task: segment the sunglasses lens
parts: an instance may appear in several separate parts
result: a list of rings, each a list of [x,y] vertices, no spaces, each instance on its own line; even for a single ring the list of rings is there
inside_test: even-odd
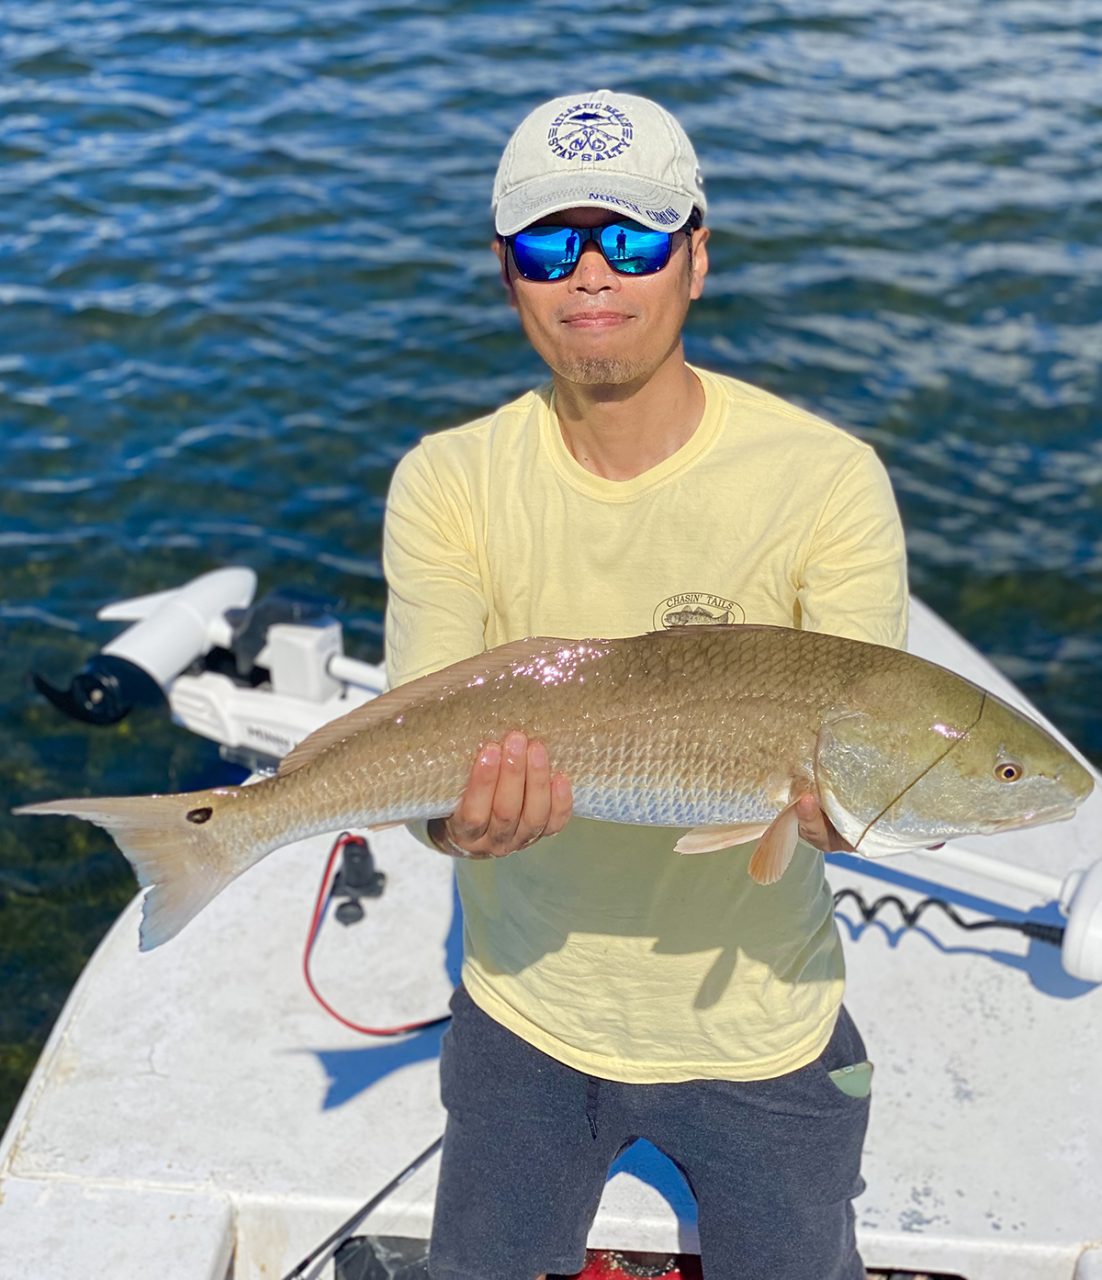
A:
[[[601,247],[606,258],[616,271],[625,274],[647,274],[659,271],[666,265],[670,257],[672,237],[669,233],[649,229],[636,223],[624,221],[607,225],[600,230]]]
[[[652,230],[637,223],[625,220],[600,227],[591,232],[560,225],[535,226],[513,235],[510,241],[518,270],[525,279],[543,281],[561,279],[570,275],[577,264],[583,246],[593,234],[598,239],[606,261],[620,274],[649,274],[661,270],[669,261],[672,239],[671,233]]]
[[[517,233],[511,240],[515,260],[521,275],[527,280],[554,280],[570,275],[580,255],[581,238],[577,232],[566,226],[539,226]]]

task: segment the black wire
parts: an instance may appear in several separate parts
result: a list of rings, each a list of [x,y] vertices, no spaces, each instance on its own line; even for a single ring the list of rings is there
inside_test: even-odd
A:
[[[436,1139],[384,1187],[285,1276],[282,1280],[299,1280],[304,1277],[306,1268],[320,1258],[318,1266],[307,1280],[313,1280],[344,1241],[379,1204],[426,1163],[441,1147],[443,1139],[443,1134]]]
[[[853,899],[866,924],[889,906],[896,907],[906,927],[915,927],[923,913],[933,906],[939,908],[960,928],[971,931],[992,928],[1002,928],[1018,931],[1030,938],[1061,946],[1066,928],[1033,921],[1017,921],[989,918],[978,920],[966,920],[948,903],[940,899],[927,897],[911,908],[896,895],[883,895],[870,905],[862,895],[853,889],[845,888],[834,893],[834,902],[836,907],[845,899]]]

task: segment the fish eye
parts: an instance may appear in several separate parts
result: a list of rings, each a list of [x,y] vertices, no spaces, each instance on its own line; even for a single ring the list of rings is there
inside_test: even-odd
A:
[[[1024,768],[1015,761],[1000,761],[995,767],[995,775],[998,780],[1009,783],[1018,781],[1024,775]]]

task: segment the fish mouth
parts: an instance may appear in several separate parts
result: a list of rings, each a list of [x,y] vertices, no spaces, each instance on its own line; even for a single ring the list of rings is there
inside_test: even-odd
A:
[[[1020,817],[1010,818],[993,823],[990,828],[991,834],[1010,830],[1024,829],[1051,823],[1069,820],[1075,816],[1077,807],[1073,804],[1056,809],[1048,809],[1031,813]]]

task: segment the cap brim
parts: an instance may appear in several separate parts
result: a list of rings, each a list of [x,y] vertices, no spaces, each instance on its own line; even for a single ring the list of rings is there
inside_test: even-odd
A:
[[[494,211],[495,227],[499,235],[511,235],[552,214],[576,207],[594,207],[618,212],[657,230],[674,231],[684,225],[692,210],[694,201],[691,195],[642,179],[615,173],[604,175],[596,170],[592,173],[558,174],[531,180],[503,196]]]

